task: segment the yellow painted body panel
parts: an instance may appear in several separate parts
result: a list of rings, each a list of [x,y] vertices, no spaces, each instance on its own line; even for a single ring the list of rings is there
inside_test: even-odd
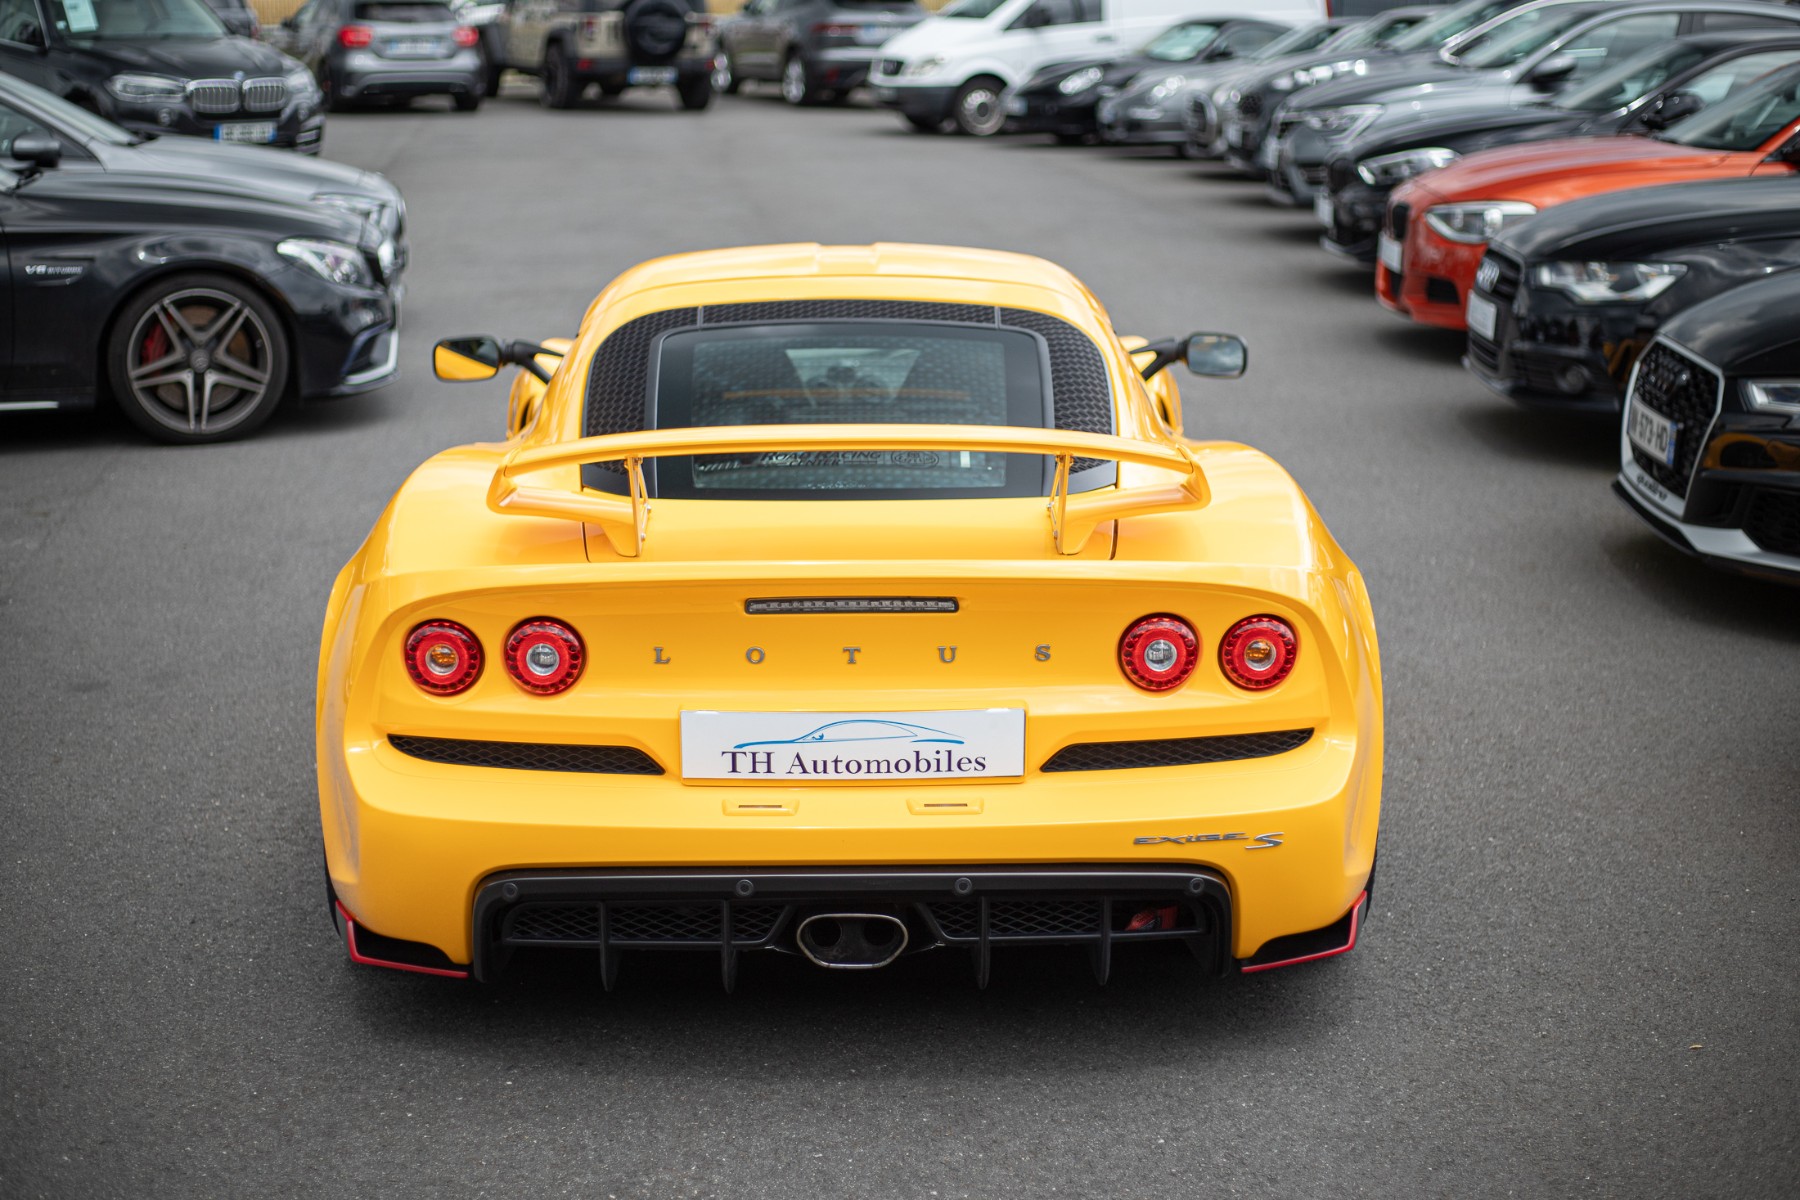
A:
[[[594,301],[547,386],[521,373],[508,402],[509,441],[453,448],[423,464],[399,491],[335,584],[326,618],[319,675],[318,768],[327,862],[337,895],[366,927],[470,961],[472,896],[486,877],[506,869],[574,867],[1183,863],[1217,869],[1233,891],[1232,953],[1247,958],[1271,938],[1318,929],[1340,919],[1366,884],[1374,855],[1381,783],[1382,696],[1373,617],[1361,578],[1290,477],[1264,455],[1240,445],[1181,439],[1181,405],[1167,371],[1146,389],[1100,304],[1061,268],[1026,256],[945,247],[777,246],[679,256],[629,270]],[[617,527],[495,510],[489,502],[502,466],[581,438],[585,382],[593,353],[611,330],[644,314],[697,305],[793,299],[897,299],[994,305],[1052,313],[1088,334],[1106,359],[1118,436],[1165,449],[1119,467],[1119,491],[1178,483],[1182,472],[1152,462],[1191,462],[1205,482],[1203,504],[1105,521],[1075,554],[1058,554],[1042,498],[846,501],[653,500],[639,556],[619,554]],[[677,726],[682,709],[818,712],[997,708],[1026,710],[1026,772],[1022,779],[776,784],[682,780]],[[664,776],[585,775],[453,766],[406,757],[387,742],[391,735],[636,746],[665,767]],[[1249,733],[1312,727],[1308,744],[1272,758],[1137,770],[1042,773],[1037,767],[1069,743]],[[529,695],[509,681],[497,657],[509,629],[534,616],[556,616],[582,633],[590,658],[580,684],[555,698]],[[1134,619],[1174,612],[1201,634],[1200,667],[1183,687],[1158,695],[1132,687],[1118,667],[1117,640]],[[433,617],[465,623],[485,646],[488,666],[472,690],[450,699],[426,695],[407,678],[400,650],[409,629]],[[1218,639],[1235,620],[1264,613],[1289,620],[1301,642],[1294,674],[1268,693],[1239,691],[1218,668]],[[955,595],[956,614],[746,616],[747,596]],[[1144,836],[1281,833],[1280,848],[1252,851],[1239,842],[1139,843]],[[550,486],[581,497],[577,467],[552,467]]]

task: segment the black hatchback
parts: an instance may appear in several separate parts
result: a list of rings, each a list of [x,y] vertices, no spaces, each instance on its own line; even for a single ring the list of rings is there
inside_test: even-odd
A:
[[[203,0],[0,0],[0,70],[45,88],[137,132],[187,134],[227,142],[278,146],[316,154],[324,128],[319,92],[308,72],[297,62],[265,44],[232,34]]]

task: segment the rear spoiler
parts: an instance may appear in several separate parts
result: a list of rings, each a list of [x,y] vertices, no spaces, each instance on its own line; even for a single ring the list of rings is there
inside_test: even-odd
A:
[[[1047,510],[1052,540],[1058,554],[1077,555],[1098,524],[1121,517],[1200,508],[1210,501],[1210,491],[1198,461],[1188,447],[1085,432],[984,426],[799,424],[668,429],[605,435],[511,451],[496,470],[488,494],[488,506],[496,513],[567,519],[600,525],[620,555],[637,558],[646,539],[651,508],[642,467],[645,458],[788,451],[924,450],[1002,452],[1055,457],[1056,467]],[[1153,467],[1179,474],[1180,482],[1142,487],[1116,487],[1070,495],[1069,478],[1073,461],[1088,458]],[[623,462],[628,478],[627,496],[525,482],[534,474],[600,462]]]

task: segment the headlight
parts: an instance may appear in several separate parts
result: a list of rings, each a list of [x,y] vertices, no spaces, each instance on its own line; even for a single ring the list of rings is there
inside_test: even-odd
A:
[[[317,193],[310,198],[312,202],[327,207],[355,214],[366,219],[372,219],[378,216],[384,207],[383,203],[378,199],[364,195],[340,193]]]
[[[1189,82],[1186,76],[1176,74],[1168,76],[1157,83],[1150,91],[1150,96],[1157,100],[1165,100],[1175,95],[1186,88]]]
[[[183,80],[165,76],[145,74],[120,74],[106,80],[106,87],[119,99],[134,102],[158,102],[179,101],[185,97],[186,88]]]
[[[908,64],[904,74],[909,77],[914,77],[930,75],[943,66],[946,60],[943,55],[932,55]]]
[[[307,267],[329,281],[348,286],[373,287],[374,283],[366,258],[359,248],[347,244],[324,240],[298,238],[282,241],[277,248],[279,254]]]
[[[1284,72],[1271,80],[1269,85],[1272,90],[1279,92],[1285,92],[1293,90],[1296,85],[1296,74],[1292,72]]]
[[[1371,187],[1392,187],[1426,171],[1446,166],[1462,157],[1458,152],[1447,148],[1432,147],[1405,151],[1372,157],[1358,163],[1356,169],[1361,179]]]
[[[1504,229],[1536,213],[1536,207],[1528,203],[1509,201],[1487,201],[1444,205],[1427,209],[1424,215],[1427,225],[1441,236],[1456,243],[1476,245],[1490,241]]]
[[[1686,273],[1687,267],[1680,263],[1588,262],[1552,262],[1538,265],[1533,272],[1534,281],[1539,286],[1564,292],[1579,302],[1589,303],[1649,301],[1664,292]]]
[[[1102,68],[1095,66],[1078,70],[1067,76],[1057,85],[1057,89],[1062,95],[1071,96],[1085,91],[1097,85],[1105,75]]]
[[[1365,104],[1313,110],[1306,113],[1302,119],[1308,127],[1335,139],[1347,139],[1353,137],[1374,120],[1382,110],[1380,105]]]
[[[1743,382],[1745,403],[1754,411],[1790,417],[1800,417],[1800,380],[1760,380]]]
[[[320,93],[316,81],[310,71],[303,67],[297,67],[284,75],[284,80],[291,96],[300,99],[316,98]]]

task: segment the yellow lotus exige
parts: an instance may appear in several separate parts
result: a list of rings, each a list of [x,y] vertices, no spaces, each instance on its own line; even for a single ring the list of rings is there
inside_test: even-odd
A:
[[[1216,377],[1242,373],[1245,347],[1230,335],[1120,341],[1096,298],[1061,268],[1028,256],[942,247],[789,245],[680,255],[628,270],[594,301],[573,340],[447,339],[434,351],[440,377],[477,380],[516,365],[505,441],[446,450],[412,474],[336,582],[325,621],[317,700],[318,775],[332,908],[354,961],[436,974],[490,977],[516,948],[567,948],[595,955],[609,987],[623,950],[691,950],[716,955],[728,987],[745,951],[794,952],[825,968],[870,969],[927,948],[963,948],[985,983],[996,946],[1084,946],[1103,980],[1116,947],[1162,939],[1187,945],[1209,971],[1263,970],[1353,947],[1374,869],[1382,758],[1381,688],[1372,615],[1362,579],[1290,477],[1266,456],[1238,444],[1186,440],[1169,364]]]

